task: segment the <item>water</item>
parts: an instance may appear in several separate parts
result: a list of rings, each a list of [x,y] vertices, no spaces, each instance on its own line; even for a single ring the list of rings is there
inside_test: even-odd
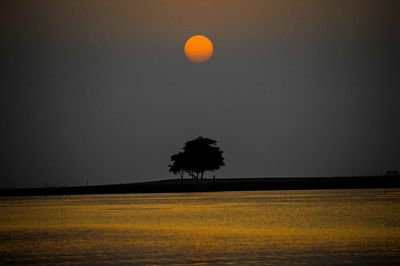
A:
[[[110,264],[125,265],[159,264],[172,265],[202,264],[277,265],[400,265],[400,189],[376,190],[333,190],[254,192],[193,193],[177,194],[135,194],[0,198],[0,264],[24,264],[57,265],[65,264],[98,265]]]

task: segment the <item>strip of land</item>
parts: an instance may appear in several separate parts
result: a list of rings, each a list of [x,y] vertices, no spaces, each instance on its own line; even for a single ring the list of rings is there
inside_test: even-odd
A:
[[[0,189],[0,196],[30,196],[53,195],[104,194],[135,193],[167,193],[190,192],[206,192],[229,191],[244,191],[267,190],[294,190],[317,189],[350,189],[373,188],[400,188],[400,176],[358,176],[356,177],[301,177],[279,178],[232,178],[193,180],[194,179],[170,179],[157,181],[137,183],[108,185],[86,186],[64,187],[28,188]]]

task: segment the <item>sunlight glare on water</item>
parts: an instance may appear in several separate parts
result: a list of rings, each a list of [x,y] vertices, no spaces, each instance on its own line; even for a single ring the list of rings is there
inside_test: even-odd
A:
[[[108,264],[129,265],[157,264],[172,265],[205,264],[282,265],[400,265],[400,189],[375,189],[368,190],[269,191],[165,194],[131,194],[0,198],[0,264],[37,264],[41,265],[84,264],[101,265]]]

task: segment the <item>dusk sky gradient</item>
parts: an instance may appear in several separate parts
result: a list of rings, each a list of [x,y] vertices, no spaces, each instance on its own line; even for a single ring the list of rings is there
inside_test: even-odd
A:
[[[380,173],[380,158],[382,154],[384,170],[400,170],[400,16],[399,1],[254,1],[223,0],[219,1],[62,1],[55,1],[2,1],[0,5],[0,48],[1,62],[0,97],[1,141],[0,187],[29,187],[47,184],[58,186],[84,185],[88,177],[90,184],[125,183],[174,177],[167,172],[171,154],[179,151],[187,140],[202,136],[217,140],[224,153],[226,166],[216,173],[217,177],[320,176],[352,175],[352,156],[357,175],[374,175]],[[214,56],[208,61],[199,65],[189,62],[183,52],[184,43],[191,35],[204,34],[214,42]]]

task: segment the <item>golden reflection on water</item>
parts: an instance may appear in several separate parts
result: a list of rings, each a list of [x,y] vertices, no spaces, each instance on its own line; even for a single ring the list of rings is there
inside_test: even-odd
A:
[[[134,194],[0,198],[0,263],[24,263],[56,265],[65,263],[90,264],[220,264],[318,265],[357,264],[369,265],[400,264],[400,189],[376,190],[326,190],[304,191],[242,192],[163,194]]]

